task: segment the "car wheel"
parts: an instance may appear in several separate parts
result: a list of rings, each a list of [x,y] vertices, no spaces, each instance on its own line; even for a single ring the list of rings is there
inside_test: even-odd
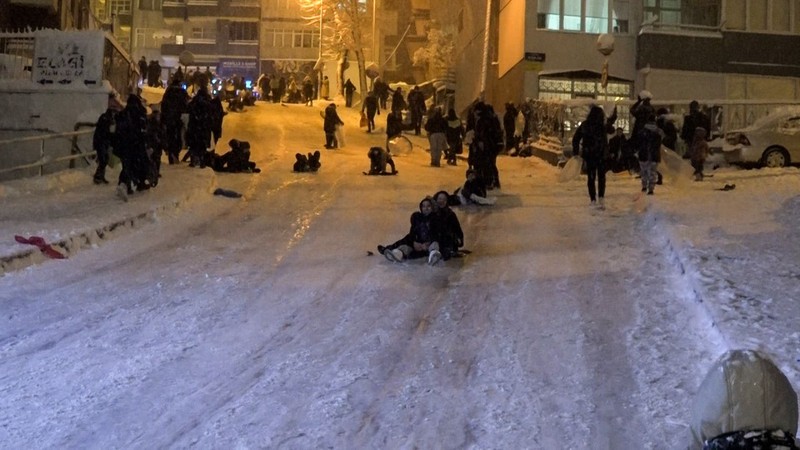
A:
[[[784,167],[788,166],[788,156],[784,150],[776,147],[773,147],[766,150],[764,154],[762,159],[762,163],[765,167],[769,167],[773,168],[778,167]]]

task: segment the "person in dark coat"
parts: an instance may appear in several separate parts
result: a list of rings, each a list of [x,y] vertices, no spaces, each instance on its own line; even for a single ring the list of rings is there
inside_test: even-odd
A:
[[[367,122],[367,133],[369,133],[376,128],[374,119],[376,114],[380,115],[379,101],[374,91],[369,91],[367,95],[364,100],[362,108],[362,113],[366,112]]]
[[[367,154],[370,161],[370,169],[368,174],[373,175],[380,175],[395,174],[397,173],[395,164],[393,160],[390,152],[380,147],[371,147]],[[386,167],[387,163],[390,167],[392,172],[386,172]]]
[[[688,115],[684,116],[683,124],[681,129],[680,136],[687,148],[690,148],[695,136],[695,129],[702,126],[706,131],[706,138],[707,140],[710,132],[710,118],[700,109],[699,104],[695,99],[689,105],[690,110]],[[684,153],[684,158],[689,159],[691,155],[688,151]]]
[[[344,90],[346,102],[346,107],[352,107],[353,101],[353,96],[356,91],[356,86],[352,83],[350,79],[348,78],[344,86]]]
[[[664,134],[662,144],[671,150],[675,151],[678,138],[678,131],[674,121],[671,119],[668,108],[659,108],[656,113],[657,118],[656,123],[659,129],[661,129]]]
[[[712,366],[696,392],[692,403],[690,425],[692,440],[689,450],[777,449],[798,450],[796,438],[798,419],[797,394],[786,376],[768,356],[757,351],[736,349],[725,352]]]
[[[146,56],[142,56],[138,62],[138,66],[141,78],[142,83],[145,83],[147,79],[148,73],[148,63],[145,57]]]
[[[608,169],[615,173],[618,173],[628,169],[630,162],[630,158],[626,151],[627,143],[623,128],[619,127],[615,129],[615,134],[609,139],[608,148],[609,148],[607,162],[608,160]]]
[[[463,153],[463,146],[464,128],[461,120],[456,114],[455,109],[450,108],[446,117],[447,124],[446,135],[447,146],[446,159],[448,165],[457,165],[457,155]]]
[[[218,142],[221,137],[223,125],[224,117],[227,113],[224,109],[219,93],[212,98],[211,102],[212,124],[211,128],[214,145]]]
[[[133,194],[133,185],[140,191],[150,188],[146,182],[147,160],[145,133],[146,129],[146,110],[141,100],[137,95],[130,94],[125,107],[117,116],[114,142],[114,152],[120,159],[122,168],[119,176],[117,192],[121,198],[126,199],[128,195]]]
[[[426,110],[424,95],[418,86],[415,86],[409,93],[407,97],[408,107],[412,125],[416,135],[421,135],[423,116]]]
[[[313,106],[314,92],[314,84],[310,76],[306,76],[303,81],[302,88],[302,92],[306,106]]]
[[[409,233],[401,239],[388,246],[378,246],[378,251],[390,261],[395,262],[400,262],[406,259],[422,258],[428,256],[428,265],[434,265],[440,261],[442,257],[439,247],[440,231],[438,227],[439,223],[434,213],[433,201],[429,198],[424,198],[419,205],[419,211],[413,213],[410,219],[411,224]]]
[[[630,111],[631,117],[633,121],[633,125],[631,130],[630,141],[634,152],[638,153],[642,145],[645,145],[639,141],[640,132],[647,122],[648,117],[655,116],[655,110],[651,103],[652,95],[649,91],[644,90],[640,92],[636,103],[630,107]]]
[[[335,103],[331,103],[325,108],[323,129],[325,133],[326,140],[325,149],[333,149],[338,148],[338,142],[335,134],[337,125],[345,125],[338,115]]]
[[[606,170],[605,166],[608,155],[607,127],[604,111],[600,106],[593,105],[584,121],[580,125],[573,136],[572,145],[574,155],[580,155],[585,161],[588,178],[587,185],[591,204],[603,208],[606,183],[605,174]]]
[[[485,181],[488,189],[500,188],[499,172],[496,165],[497,156],[503,145],[503,139],[500,121],[491,105],[479,101],[474,110],[475,120],[473,141],[470,147],[471,164],[477,172],[477,177]]]
[[[373,89],[375,93],[379,100],[380,108],[387,110],[387,102],[389,95],[390,90],[389,85],[385,82],[380,77],[376,77],[373,85]]]
[[[183,146],[183,129],[184,125],[181,119],[181,115],[187,111],[189,97],[181,84],[180,78],[175,76],[163,95],[161,105],[161,118],[164,125],[166,136],[166,140],[165,145],[168,156],[169,164],[176,164],[180,162],[179,153]]]
[[[440,223],[436,226],[440,231],[439,248],[443,258],[445,261],[458,254],[459,250],[464,244],[464,234],[457,216],[455,212],[449,207],[449,194],[445,191],[439,191],[433,197],[435,204],[435,214],[436,220]]]
[[[392,96],[392,105],[391,110],[395,113],[400,117],[402,122],[402,111],[407,109],[407,105],[402,90],[399,86],[394,92]]]
[[[655,115],[653,114],[647,118],[646,122],[639,132],[637,139],[639,144],[638,153],[642,186],[642,192],[646,191],[648,195],[653,195],[655,186],[658,178],[657,170],[657,166],[661,159],[661,146],[663,138],[663,132],[657,127]]]
[[[96,158],[98,166],[93,177],[94,184],[109,184],[105,177],[105,171],[109,161],[110,155],[110,150],[113,145],[115,130],[116,132],[116,116],[120,110],[120,106],[115,97],[115,94],[111,93],[108,100],[108,106],[106,111],[100,115],[97,121],[93,135],[93,148],[96,153]]]
[[[187,130],[187,138],[188,150],[190,157],[190,167],[200,166],[201,168],[205,167],[205,163],[204,154],[211,145],[211,141],[213,124],[213,108],[210,96],[205,83],[202,83],[199,89],[188,105],[189,119]]]
[[[517,116],[519,112],[512,102],[508,102],[505,106],[505,112],[503,118],[503,126],[505,137],[505,151],[510,152],[517,149],[517,138],[515,137]]]
[[[161,119],[160,112],[155,108],[147,119],[146,134],[146,146],[148,157],[148,168],[146,175],[151,187],[156,187],[160,173],[161,160],[166,141],[166,133]]]

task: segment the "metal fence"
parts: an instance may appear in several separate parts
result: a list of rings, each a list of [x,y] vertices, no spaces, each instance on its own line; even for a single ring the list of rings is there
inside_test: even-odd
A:
[[[75,131],[39,134],[29,136],[6,139],[0,139],[0,181],[47,174],[70,168],[85,167],[91,164],[95,154],[91,145],[94,123],[78,123],[75,127]],[[34,133],[38,130],[27,130]]]
[[[32,67],[32,62],[34,54],[34,37],[32,32],[22,32],[20,33],[0,33],[0,79],[31,79]]]

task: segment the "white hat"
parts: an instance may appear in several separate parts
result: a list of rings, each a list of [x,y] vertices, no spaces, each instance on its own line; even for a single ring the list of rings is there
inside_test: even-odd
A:
[[[643,99],[652,99],[653,97],[652,93],[647,90],[643,90],[639,93],[639,97]]]

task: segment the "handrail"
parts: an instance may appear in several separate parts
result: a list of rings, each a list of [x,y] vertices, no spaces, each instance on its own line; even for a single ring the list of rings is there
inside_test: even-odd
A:
[[[30,136],[0,140],[0,150],[6,145],[27,142],[40,142],[39,149],[39,159],[34,162],[8,168],[0,169],[0,174],[31,168],[39,167],[39,176],[43,175],[45,165],[65,161],[70,161],[70,167],[74,167],[74,159],[84,158],[88,165],[89,160],[85,158],[95,153],[94,151],[82,152],[77,142],[77,137],[92,134],[94,130],[77,130],[78,128],[88,126],[96,127],[96,123],[83,122],[79,122],[75,124],[76,131],[51,133],[37,136]],[[54,158],[49,158],[45,155],[44,142],[47,140],[72,137],[71,153],[70,155]],[[14,131],[38,131],[36,130],[11,130]]]

